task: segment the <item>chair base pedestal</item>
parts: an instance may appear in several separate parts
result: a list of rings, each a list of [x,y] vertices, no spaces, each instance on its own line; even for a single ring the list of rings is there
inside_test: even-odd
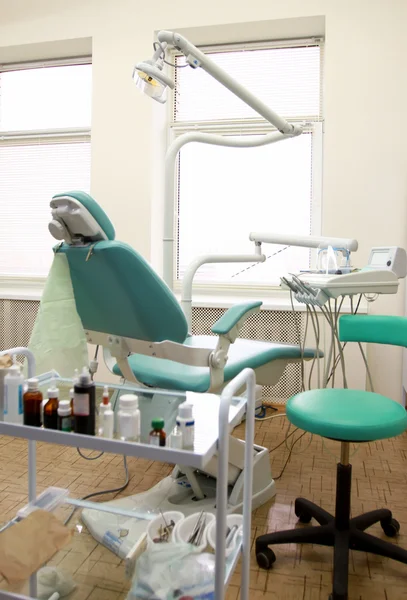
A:
[[[399,532],[399,524],[392,516],[391,510],[385,509],[374,510],[351,519],[349,518],[350,508],[350,496],[351,466],[338,464],[338,469],[336,501],[336,514],[332,515],[317,505],[304,498],[298,498],[295,502],[295,512],[301,523],[309,523],[313,517],[320,525],[275,532],[258,537],[256,541],[256,554],[258,565],[262,568],[269,569],[275,560],[275,555],[268,547],[274,544],[297,543],[315,544],[334,547],[333,566],[333,594],[329,597],[333,600],[348,600],[348,580],[349,550],[358,550],[390,558],[407,564],[407,551],[395,545],[366,533],[365,530],[373,524],[380,522],[385,534],[392,538]]]

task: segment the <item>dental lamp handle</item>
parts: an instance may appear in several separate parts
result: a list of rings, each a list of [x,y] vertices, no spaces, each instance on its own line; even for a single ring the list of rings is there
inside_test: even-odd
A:
[[[267,243],[300,247],[313,248],[318,248],[330,246],[351,251],[357,251],[358,247],[358,243],[356,239],[314,236],[306,236],[274,233],[268,232],[251,232],[249,238],[252,241],[263,243]]]
[[[300,135],[302,132],[302,126],[290,124],[271,109],[263,102],[233,78],[196,47],[180,34],[168,31],[160,31],[157,37],[161,43],[165,42],[179,50],[185,55],[189,64],[195,68],[201,67],[216,80],[268,121],[282,133],[294,135]]]

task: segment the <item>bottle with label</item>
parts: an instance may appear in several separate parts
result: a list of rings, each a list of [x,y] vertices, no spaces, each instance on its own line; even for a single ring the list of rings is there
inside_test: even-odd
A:
[[[71,405],[70,400],[61,400],[59,403],[57,413],[57,426],[58,430],[68,432],[72,432],[72,418]]]
[[[120,439],[124,441],[129,441],[138,442],[140,439],[140,412],[138,406],[138,399],[137,395],[131,394],[125,394],[120,397],[119,409],[117,417],[118,417],[118,422]]]
[[[95,385],[91,378],[88,368],[84,367],[82,372],[79,376],[79,380],[74,384],[73,415],[74,425],[73,423],[74,432],[77,433],[89,435],[95,435]]]
[[[43,396],[39,388],[39,382],[37,378],[32,378],[27,380],[28,388],[23,397],[24,423],[26,425],[37,427],[41,427],[42,423],[42,408]]]
[[[44,407],[43,420],[44,428],[57,429],[58,425],[58,406],[59,390],[56,386],[54,381],[51,386],[47,391],[48,399]]]
[[[149,444],[157,446],[166,446],[166,434],[163,428],[165,424],[164,419],[158,418],[152,420],[152,430],[149,436]]]
[[[4,420],[9,423],[22,424],[23,422],[23,392],[24,378],[18,365],[14,364],[9,369],[7,374],[4,378]]]
[[[177,426],[179,427],[182,433],[182,440],[184,449],[193,448],[194,444],[195,430],[195,421],[193,415],[193,407],[191,403],[183,402],[178,408],[178,415],[176,421]]]
[[[74,391],[74,387],[75,383],[77,383],[79,379],[78,369],[75,369],[74,373],[73,382],[73,386],[70,388],[69,393],[71,408],[71,412],[73,416],[73,407]],[[73,417],[72,419],[72,425],[73,423]]]

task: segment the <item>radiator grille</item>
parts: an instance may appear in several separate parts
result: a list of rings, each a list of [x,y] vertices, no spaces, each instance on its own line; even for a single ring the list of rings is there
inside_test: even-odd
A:
[[[248,318],[242,327],[241,338],[298,344],[298,332],[302,333],[302,312],[284,311],[262,310]],[[290,397],[301,391],[301,365],[297,363],[287,365],[282,376],[275,386],[263,386],[263,399],[274,404],[285,404]],[[211,335],[211,327],[224,313],[227,309],[207,307],[192,307],[192,334],[197,335]]]
[[[28,346],[29,341],[39,307],[39,301],[23,300],[16,300],[0,299],[0,350],[4,350],[9,348],[21,346]],[[23,363],[23,356],[17,358]]]
[[[243,326],[241,336],[248,339],[253,339],[298,344],[298,331],[302,331],[302,312],[264,310],[249,317]],[[27,346],[30,338],[39,307],[39,301],[17,300],[10,300],[0,299],[0,350],[18,346]],[[283,404],[293,395],[301,391],[301,369],[300,364],[289,364],[277,384],[273,386],[263,386],[263,399],[277,404]],[[196,335],[211,335],[211,327],[224,313],[226,309],[207,307],[192,307],[192,332]]]

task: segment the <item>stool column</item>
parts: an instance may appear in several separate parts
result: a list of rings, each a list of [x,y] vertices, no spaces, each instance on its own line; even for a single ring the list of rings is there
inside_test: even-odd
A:
[[[341,461],[337,466],[336,506],[335,513],[335,525],[338,530],[342,531],[349,528],[351,492],[351,472],[352,468],[349,462],[349,442],[341,442]]]

